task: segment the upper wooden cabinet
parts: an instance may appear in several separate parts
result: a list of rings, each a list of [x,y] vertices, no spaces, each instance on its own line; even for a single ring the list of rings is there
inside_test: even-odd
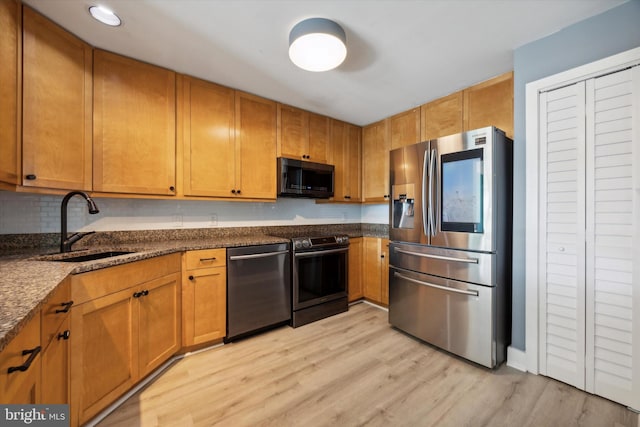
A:
[[[422,118],[421,125],[421,140],[428,140],[463,132],[463,92],[461,91],[435,100],[421,106],[421,112]]]
[[[23,178],[20,183],[25,186],[91,190],[92,126],[92,47],[28,7],[23,8],[23,97],[22,124]]]
[[[389,120],[383,120],[364,127],[362,134],[363,167],[363,198],[365,203],[386,202],[389,197],[389,159],[390,141],[388,137],[388,128]]]
[[[277,103],[277,124],[278,128],[277,139],[277,156],[321,163],[328,163],[330,159],[330,118],[293,107]]]
[[[236,183],[231,193],[237,197],[261,199],[276,199],[276,193],[276,103],[272,101],[242,92],[236,91],[235,106],[236,156]]]
[[[95,191],[124,193],[175,195],[175,176],[175,72],[101,50],[94,50],[94,129],[93,186]]]
[[[22,57],[21,52],[22,10],[19,0],[2,0],[0,6],[0,63],[0,181],[12,184],[19,184],[21,169],[21,154],[20,143],[21,137],[20,112],[21,99],[20,95],[21,61]]]
[[[503,130],[507,137],[513,138],[513,72],[509,72],[471,87],[464,90],[464,106],[463,111],[464,131],[471,130],[488,126],[494,126]]]
[[[235,90],[186,76],[178,75],[178,141],[182,144],[183,178],[183,194],[189,196],[229,197],[235,185],[236,152],[235,145]]]
[[[334,188],[334,194],[333,201],[346,202],[361,202],[362,198],[361,179],[361,165],[362,155],[361,128],[344,122],[332,119],[331,122],[331,132],[332,154],[335,165]]]
[[[389,118],[389,130],[390,150],[417,143],[421,141],[421,121],[420,108],[415,108],[393,116]]]

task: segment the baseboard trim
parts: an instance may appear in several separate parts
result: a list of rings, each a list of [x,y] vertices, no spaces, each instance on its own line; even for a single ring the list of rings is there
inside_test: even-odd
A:
[[[515,369],[519,370],[523,372],[527,372],[527,361],[526,352],[513,347],[509,346],[507,350],[507,365]]]

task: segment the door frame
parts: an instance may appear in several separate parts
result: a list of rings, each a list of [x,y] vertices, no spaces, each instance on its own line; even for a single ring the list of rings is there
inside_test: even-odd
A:
[[[539,113],[540,109],[540,93],[563,87],[581,81],[607,74],[640,64],[640,47],[617,54],[550,76],[526,84],[526,111],[525,115],[526,125],[526,171],[525,182],[526,196],[525,203],[526,209],[525,218],[525,260],[525,342],[526,370],[535,374],[539,374],[539,324],[540,320],[539,314],[540,291],[538,270],[539,262],[539,219],[540,215],[539,194],[539,175],[540,161],[539,157],[540,129]]]

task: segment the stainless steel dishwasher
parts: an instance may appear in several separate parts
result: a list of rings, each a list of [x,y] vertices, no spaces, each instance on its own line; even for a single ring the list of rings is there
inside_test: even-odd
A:
[[[263,245],[231,248],[227,249],[227,335],[225,341],[232,341],[277,325],[289,323],[291,318],[291,271],[289,243]]]

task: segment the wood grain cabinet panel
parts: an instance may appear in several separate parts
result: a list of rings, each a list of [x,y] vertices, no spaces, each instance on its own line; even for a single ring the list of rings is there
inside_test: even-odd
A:
[[[12,184],[19,184],[21,172],[21,117],[19,113],[21,106],[20,90],[21,86],[22,40],[22,12],[21,3],[16,0],[2,0],[0,4],[0,58],[0,108],[0,167],[0,181]]]
[[[277,156],[327,164],[330,159],[330,118],[286,105],[277,104],[278,135]]]
[[[363,238],[352,238],[349,243],[348,268],[348,299],[350,303],[357,300],[363,298],[364,294],[362,280],[362,272],[363,268],[362,261],[362,246]]]
[[[162,195],[174,195],[176,182],[175,175],[176,147],[175,132],[175,72],[101,50],[96,49],[94,55],[94,190],[102,192],[130,193]]]
[[[415,108],[393,116],[389,118],[389,128],[390,150],[417,143],[421,141],[421,119],[420,108]]]
[[[508,138],[513,138],[513,72],[509,72],[464,90],[464,131],[471,130],[488,126],[494,126],[503,130]]]
[[[22,186],[91,190],[92,186],[92,48],[86,43],[28,7],[23,8],[23,82],[22,127],[23,173]]]
[[[183,131],[177,135],[183,146],[183,193],[188,196],[228,197],[235,186],[236,151],[235,146],[235,90],[187,76],[179,75],[178,80],[179,93],[182,95],[178,104],[179,128]]]
[[[375,237],[363,237],[363,276],[364,296],[365,298],[381,305],[388,306],[388,297],[389,293],[388,288],[388,250],[389,240]]]
[[[363,128],[362,138],[363,164],[363,197],[365,203],[374,203],[387,202],[389,197],[389,159],[390,141],[388,137],[388,120],[383,120],[367,126]]]
[[[332,119],[331,122],[331,139],[333,160],[335,164],[334,191],[333,201],[343,202],[360,203],[362,199],[361,163],[362,159],[362,153],[361,128],[348,123]]]
[[[70,315],[65,315],[64,319],[55,331],[43,352],[42,363],[41,401],[45,404],[68,404],[70,397],[70,341],[71,336],[70,323]],[[45,323],[43,320],[43,328]]]
[[[309,113],[309,135],[308,146],[309,158],[307,159],[313,162],[327,164],[331,163],[330,123],[330,118],[319,114]]]
[[[421,106],[421,113],[422,117],[421,124],[421,140],[428,140],[459,133],[463,131],[463,92],[460,91],[432,101]]]
[[[40,324],[41,320],[39,311],[11,341],[0,354],[0,401],[4,404],[31,404],[40,403],[41,367]],[[28,369],[21,371],[8,372],[9,368],[21,366],[29,359],[30,355],[23,355],[24,350],[33,351],[38,349]]]

